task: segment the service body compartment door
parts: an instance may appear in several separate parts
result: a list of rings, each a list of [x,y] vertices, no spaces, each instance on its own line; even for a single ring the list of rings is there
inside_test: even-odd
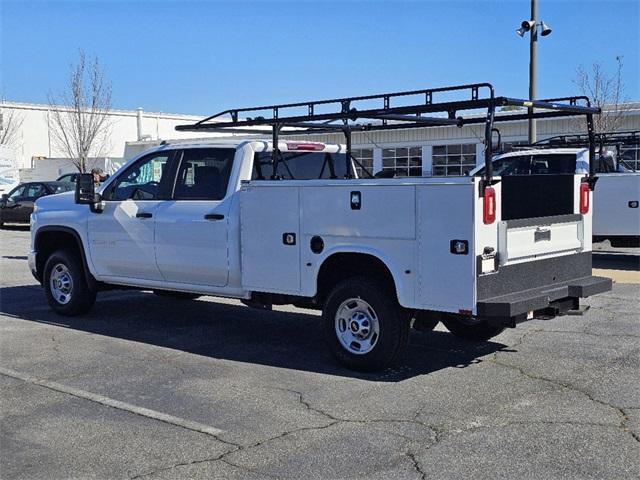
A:
[[[242,285],[245,290],[292,294],[300,294],[300,226],[299,187],[289,186],[260,185],[243,187],[240,193]]]
[[[417,188],[418,255],[419,281],[418,302],[421,308],[433,310],[455,312],[475,309],[474,287],[475,283],[474,229],[474,195],[476,190],[475,183],[425,185]]]

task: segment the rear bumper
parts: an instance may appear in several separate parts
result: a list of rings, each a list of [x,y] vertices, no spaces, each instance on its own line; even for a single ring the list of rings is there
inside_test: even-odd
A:
[[[477,316],[509,318],[521,316],[526,316],[529,312],[546,309],[554,302],[565,299],[578,299],[605,292],[610,291],[612,287],[612,281],[608,278],[593,276],[586,276],[557,284],[521,291],[482,300],[477,303]]]

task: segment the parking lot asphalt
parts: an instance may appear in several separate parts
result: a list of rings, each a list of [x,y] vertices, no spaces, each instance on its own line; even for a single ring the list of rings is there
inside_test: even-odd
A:
[[[479,345],[456,339],[440,326],[432,333],[412,332],[408,354],[399,367],[377,374],[358,374],[339,367],[324,347],[317,312],[286,307],[273,312],[252,310],[234,301],[206,297],[193,301],[162,298],[147,292],[115,291],[100,293],[94,310],[88,316],[71,318],[57,316],[48,309],[42,291],[27,270],[28,231],[17,227],[0,231],[0,479],[42,478],[159,479],[182,478],[233,479],[291,478],[442,479],[500,478],[507,479],[640,479],[640,286],[616,282],[613,291],[587,300],[591,307],[584,316],[567,316],[548,321],[534,319]],[[637,262],[637,249],[624,253]]]

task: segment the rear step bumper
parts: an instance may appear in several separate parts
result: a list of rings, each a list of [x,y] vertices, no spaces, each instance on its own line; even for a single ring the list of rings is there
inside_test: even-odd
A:
[[[528,313],[547,309],[556,310],[556,314],[577,308],[578,299],[605,292],[610,291],[612,287],[612,281],[608,278],[593,276],[587,276],[557,284],[518,292],[492,298],[485,299],[477,303],[477,316],[507,319],[513,319],[512,323],[526,320]]]

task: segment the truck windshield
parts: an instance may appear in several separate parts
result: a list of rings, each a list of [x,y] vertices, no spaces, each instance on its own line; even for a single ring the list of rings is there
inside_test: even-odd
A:
[[[498,176],[517,175],[533,175],[547,174],[551,175],[562,174],[574,174],[576,171],[576,154],[547,154],[541,155],[537,154],[536,155],[523,153],[522,155],[512,156],[501,158],[494,161],[493,165],[493,173]],[[480,177],[484,172],[484,168],[475,173]]]
[[[305,180],[316,179],[345,178],[346,174],[346,155],[342,153],[310,152],[283,152],[279,161],[277,174],[279,179],[286,180]],[[271,152],[261,152],[255,154],[252,180],[263,179],[271,179],[273,173]]]

